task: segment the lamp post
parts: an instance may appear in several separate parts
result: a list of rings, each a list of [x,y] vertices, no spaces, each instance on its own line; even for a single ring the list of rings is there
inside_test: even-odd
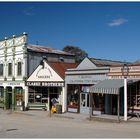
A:
[[[127,64],[124,64],[121,70],[122,70],[122,74],[124,78],[124,121],[127,121],[127,77],[129,72],[129,68]]]

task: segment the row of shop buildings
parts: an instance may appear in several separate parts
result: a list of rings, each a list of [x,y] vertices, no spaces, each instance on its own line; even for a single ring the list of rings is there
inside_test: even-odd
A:
[[[6,109],[11,109],[15,110],[20,108],[24,100],[24,106],[30,109],[37,109],[41,108],[45,106],[49,111],[52,105],[51,99],[56,98],[58,102],[58,104],[62,105],[62,112],[68,112],[88,114],[90,111],[92,115],[94,114],[99,115],[103,114],[124,115],[124,85],[123,81],[124,77],[121,70],[125,62],[107,60],[101,59],[90,58],[86,58],[79,64],[75,63],[75,56],[66,52],[54,49],[48,47],[44,47],[36,45],[31,45],[27,43],[27,34],[25,33],[19,36],[14,36],[10,38],[6,38],[0,41],[0,106]],[[127,87],[128,91],[127,98],[128,110],[140,111],[140,64],[127,63],[129,68],[129,72],[127,76]]]

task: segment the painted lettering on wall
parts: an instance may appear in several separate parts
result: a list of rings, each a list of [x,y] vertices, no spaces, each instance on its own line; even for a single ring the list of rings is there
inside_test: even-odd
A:
[[[41,86],[54,87],[63,87],[64,85],[64,83],[62,82],[26,82],[26,85],[29,86]]]
[[[8,83],[8,85],[13,86],[20,85],[20,83]]]
[[[49,79],[53,76],[51,71],[49,67],[43,67],[45,68],[40,68],[37,73],[36,76],[37,78],[42,79]]]

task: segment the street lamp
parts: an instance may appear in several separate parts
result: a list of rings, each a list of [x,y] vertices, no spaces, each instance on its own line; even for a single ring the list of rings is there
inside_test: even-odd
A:
[[[129,68],[127,64],[124,64],[121,70],[122,70],[122,74],[124,78],[124,121],[127,121],[127,77],[129,72]]]

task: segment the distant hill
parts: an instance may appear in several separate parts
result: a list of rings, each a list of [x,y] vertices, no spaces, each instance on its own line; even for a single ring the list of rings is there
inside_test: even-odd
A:
[[[135,61],[132,63],[135,64],[140,63],[140,59]]]

